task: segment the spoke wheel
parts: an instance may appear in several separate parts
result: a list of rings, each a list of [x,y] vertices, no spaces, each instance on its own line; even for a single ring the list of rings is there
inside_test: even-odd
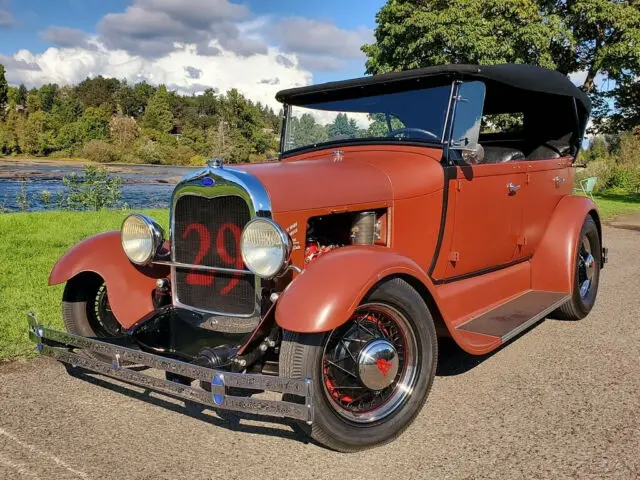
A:
[[[370,303],[360,306],[346,325],[332,332],[324,348],[322,363],[322,380],[325,394],[338,414],[351,421],[358,423],[367,423],[383,419],[398,409],[410,395],[415,385],[418,356],[416,339],[406,318],[398,310],[383,304]]]
[[[435,375],[437,359],[437,337],[431,312],[418,292],[406,280],[395,278],[379,283],[365,298],[345,324],[328,332],[302,333],[284,330],[279,360],[280,376],[292,378],[310,378],[313,392],[313,424],[296,423],[295,427],[327,447],[344,452],[356,451],[387,443],[402,433],[418,414],[427,397]],[[285,399],[304,403],[304,397],[286,394]]]
[[[599,230],[592,217],[587,215],[580,233],[579,242],[576,249],[576,259],[573,282],[573,291],[570,299],[551,315],[555,318],[569,320],[579,320],[587,316],[595,304],[599,284],[601,261],[601,243]]]

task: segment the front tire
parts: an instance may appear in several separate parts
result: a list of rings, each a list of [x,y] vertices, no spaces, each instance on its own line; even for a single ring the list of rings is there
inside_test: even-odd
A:
[[[598,229],[592,217],[588,214],[580,233],[580,238],[577,250],[576,267],[574,272],[572,297],[553,313],[553,317],[565,320],[580,320],[587,316],[595,304],[599,283],[602,250]]]
[[[65,286],[62,303],[62,311],[63,319],[67,332],[78,335],[93,338],[114,338],[122,335],[121,327],[111,309],[109,303],[106,286],[102,278],[95,274],[89,273],[83,273],[69,280]],[[103,355],[91,353],[90,355],[99,360],[110,362],[111,359]]]
[[[363,301],[349,321],[332,332],[313,334],[301,334],[285,330],[280,355],[280,375],[292,378],[312,378],[314,414],[312,427],[299,424],[304,431],[320,444],[341,452],[358,451],[390,442],[402,433],[417,416],[427,397],[434,379],[437,361],[437,338],[432,316],[422,297],[404,280],[397,278],[378,285]]]

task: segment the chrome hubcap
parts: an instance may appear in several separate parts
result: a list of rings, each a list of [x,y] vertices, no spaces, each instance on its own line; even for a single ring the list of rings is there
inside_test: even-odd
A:
[[[588,294],[594,278],[596,267],[596,263],[591,251],[591,245],[589,239],[585,236],[581,242],[579,258],[578,279],[578,284],[581,297],[585,298]]]
[[[368,343],[360,352],[358,358],[358,367],[360,380],[366,387],[372,390],[381,390],[391,385],[393,382],[397,373],[399,364],[397,352],[394,347],[389,341],[382,339],[377,339]]]

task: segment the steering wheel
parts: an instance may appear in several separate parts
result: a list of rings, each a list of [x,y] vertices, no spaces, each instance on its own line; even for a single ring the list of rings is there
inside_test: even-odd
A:
[[[387,135],[389,137],[396,137],[402,134],[406,134],[417,133],[422,135],[428,138],[431,138],[439,141],[440,137],[432,132],[424,129],[416,128],[401,128],[389,132]],[[410,138],[410,134],[406,136]]]

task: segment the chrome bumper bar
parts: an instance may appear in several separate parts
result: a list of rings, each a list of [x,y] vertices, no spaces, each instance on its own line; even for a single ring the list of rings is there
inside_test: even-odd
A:
[[[296,419],[312,424],[312,385],[310,379],[293,379],[282,377],[254,374],[235,373],[203,367],[93,339],[51,329],[40,324],[33,313],[28,313],[29,337],[35,343],[40,354],[52,357],[59,361],[136,385],[215,408],[255,414]],[[123,362],[136,364],[211,383],[212,388],[211,392],[198,388],[151,376],[123,366]],[[226,387],[233,387],[252,390],[261,390],[298,395],[305,398],[304,404],[283,401],[226,395]],[[74,350],[96,353],[112,359],[111,363],[77,353]]]

